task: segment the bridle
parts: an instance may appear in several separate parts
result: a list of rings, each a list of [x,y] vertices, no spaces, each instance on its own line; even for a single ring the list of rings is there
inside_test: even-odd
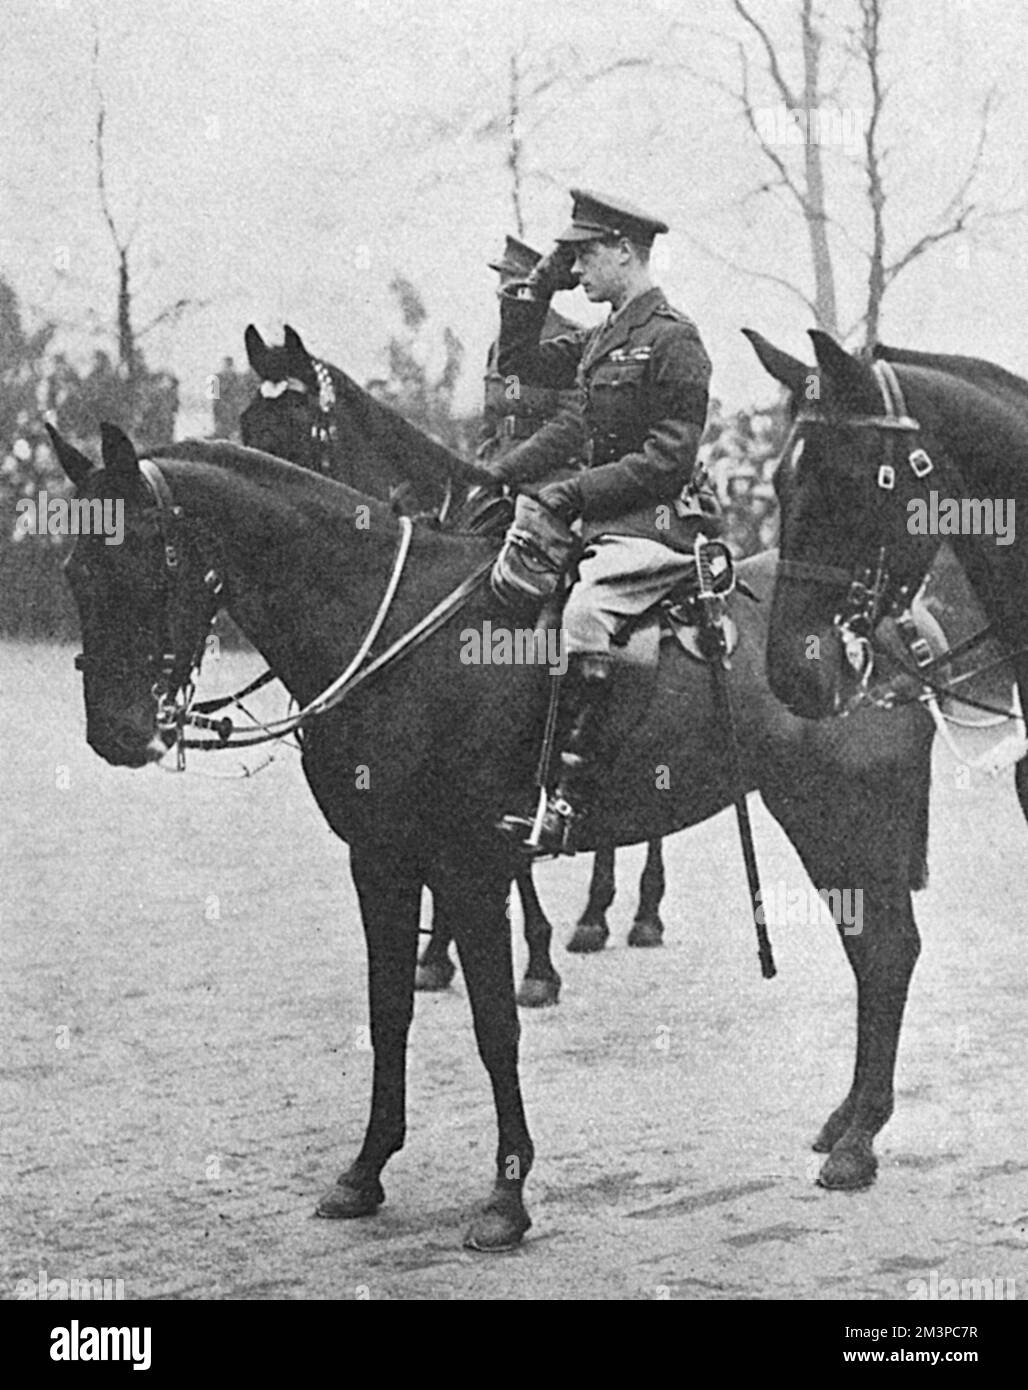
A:
[[[884,617],[895,616],[901,635],[911,646],[919,640],[910,613],[911,585],[892,586],[886,546],[880,546],[873,561],[854,570],[801,560],[779,559],[778,572],[784,578],[846,587],[846,596],[832,620],[848,662],[859,682],[847,710],[866,700],[875,663],[873,633]],[[896,491],[897,467],[908,466],[919,481],[928,477],[935,468],[931,457],[919,442],[922,425],[908,413],[901,385],[892,364],[880,359],[870,364],[883,399],[884,413],[834,418],[809,409],[798,411],[781,457],[789,457],[801,427],[807,424],[882,431],[884,456],[876,475],[877,488],[885,495]],[[900,436],[913,436],[914,447],[908,449],[905,460],[897,461]],[[912,649],[917,664],[924,665],[923,652]]]
[[[334,413],[337,401],[334,383],[327,365],[319,359],[309,358],[317,384],[317,395],[314,414],[310,426],[310,437],[313,448],[317,471],[330,476],[333,470],[333,459],[337,438],[337,430]],[[311,393],[307,383],[296,377],[287,377],[280,380],[262,380],[258,393],[265,400],[275,400],[288,392],[310,397]]]
[[[336,419],[337,395],[330,369],[322,360],[310,356],[309,360],[317,383],[317,397],[309,431],[314,457],[313,471],[350,483],[351,477],[338,473],[335,465],[338,454],[338,431]],[[260,397],[266,400],[277,400],[287,393],[311,397],[309,385],[298,377],[287,377],[279,380],[262,380],[259,390]],[[436,516],[438,526],[445,526],[455,500],[455,487],[453,474],[447,474],[444,497]]]
[[[211,627],[223,601],[224,583],[216,566],[208,566],[203,582],[209,596],[209,608],[198,638],[185,655],[176,653],[171,617],[175,589],[181,581],[181,562],[186,521],[183,509],[175,503],[166,479],[154,461],[141,458],[138,467],[155,500],[158,531],[163,551],[166,594],[159,648],[146,656],[147,666],[155,673],[151,691],[157,703],[156,729],[173,735],[178,771],[185,767],[185,750],[215,751],[254,746],[304,731],[312,722],[333,710],[364,680],[386,669],[430,637],[456,613],[484,581],[496,560],[492,553],[428,613],[373,660],[368,657],[391,609],[405,569],[414,531],[412,518],[400,515],[397,544],[390,575],[372,621],[343,672],[303,708],[279,720],[261,724],[259,733],[238,734],[229,718],[213,719],[211,713],[239,700],[277,677],[270,669],[240,691],[220,699],[194,703],[195,686]],[[104,665],[101,659],[77,655],[74,667],[84,672]],[[215,738],[189,739],[185,734],[186,726],[214,732]]]
[[[156,727],[162,731],[174,730],[179,743],[195,687],[194,676],[199,671],[211,626],[221,604],[224,583],[218,567],[212,564],[205,571],[203,582],[208,598],[208,609],[200,637],[191,649],[184,653],[177,652],[172,613],[172,597],[181,580],[181,569],[184,552],[184,513],[174,502],[166,480],[153,460],[143,458],[138,463],[140,474],[151,495],[163,559],[162,570],[165,592],[156,639],[144,658],[146,667],[152,676],[151,692],[157,703]],[[74,659],[74,669],[87,673],[105,665],[103,660],[80,653]]]

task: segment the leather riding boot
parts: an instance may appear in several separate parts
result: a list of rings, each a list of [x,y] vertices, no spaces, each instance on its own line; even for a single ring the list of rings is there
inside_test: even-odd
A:
[[[609,701],[612,659],[608,653],[572,656],[573,667],[566,678],[558,718],[558,735],[559,773],[556,787],[549,797],[538,837],[532,839],[535,817],[505,816],[498,824],[499,830],[517,841],[519,849],[531,856],[573,855],[575,851],[575,832],[589,813],[595,798],[597,772],[606,712]]]

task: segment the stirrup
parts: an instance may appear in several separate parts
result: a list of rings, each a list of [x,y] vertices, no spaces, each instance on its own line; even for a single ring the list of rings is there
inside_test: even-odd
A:
[[[515,815],[504,815],[496,824],[496,829],[514,843],[514,847],[525,856],[532,859],[557,857],[561,855],[573,856],[576,852],[574,841],[575,830],[582,817],[566,799],[555,793],[548,798],[538,838],[534,838],[538,818]]]

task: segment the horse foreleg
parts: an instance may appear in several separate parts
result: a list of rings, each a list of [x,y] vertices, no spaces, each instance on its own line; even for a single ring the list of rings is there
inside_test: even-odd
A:
[[[438,887],[452,913],[461,965],[470,1000],[478,1049],[493,1088],[498,1127],[495,1188],[470,1226],[463,1243],[469,1248],[485,1252],[509,1249],[518,1244],[531,1223],[524,1206],[522,1189],[535,1156],[525,1117],[518,1070],[519,1021],[514,993],[511,936],[507,908],[510,867],[495,860],[490,866],[491,847],[480,852],[461,850],[467,858],[441,872]]]
[[[861,913],[855,923],[839,924],[844,947],[857,981],[857,1051],[853,1082],[849,1095],[828,1120],[814,1145],[816,1151],[829,1153],[817,1179],[821,1186],[834,1189],[853,1189],[869,1186],[878,1168],[872,1142],[892,1114],[895,1065],[903,1014],[912,973],[921,947],[908,890],[897,885],[890,891],[872,890],[863,894]]]
[[[432,930],[428,941],[417,963],[414,987],[416,991],[435,992],[446,990],[452,982],[456,967],[449,954],[449,947],[453,937],[453,932],[438,904],[434,902]]]
[[[648,843],[646,861],[640,881],[640,895],[638,908],[628,939],[628,945],[636,947],[654,947],[663,945],[664,927],[658,910],[665,892],[666,880],[662,851],[662,839],[655,839]]]
[[[552,927],[540,903],[529,866],[524,866],[516,873],[516,881],[523,908],[525,941],[528,948],[528,961],[524,978],[517,995],[516,1002],[523,1007],[539,1007],[557,1004],[562,980],[551,959]]]
[[[609,936],[606,914],[614,899],[616,890],[615,871],[615,849],[612,842],[598,847],[595,853],[593,871],[590,882],[587,904],[566,947],[571,953],[592,953],[603,949]]]
[[[331,1218],[352,1218],[373,1214],[385,1198],[379,1176],[390,1156],[403,1146],[405,1135],[405,1070],[408,1033],[413,1014],[413,992],[422,881],[387,856],[388,852],[376,847],[364,849],[354,844],[351,850],[351,870],[360,901],[368,952],[368,983],[371,1044],[374,1052],[371,1114],[362,1147],[357,1157],[318,1202],[316,1215]]]

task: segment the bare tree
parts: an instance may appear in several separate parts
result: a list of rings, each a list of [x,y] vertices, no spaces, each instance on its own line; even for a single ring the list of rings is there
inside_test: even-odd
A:
[[[445,116],[426,112],[421,121],[420,143],[425,150],[445,148],[450,156],[454,140],[501,147],[515,231],[523,239],[526,231],[525,201],[528,183],[559,183],[552,170],[542,168],[530,158],[532,137],[556,119],[575,96],[601,82],[634,69],[645,70],[654,67],[654,59],[645,53],[621,54],[604,62],[588,63],[573,45],[563,44],[535,51],[526,39],[513,41],[506,56],[506,82],[502,104],[497,100],[496,72],[483,73],[480,89],[472,89],[461,105]],[[423,189],[461,176],[461,161],[449,157],[444,170],[428,173],[419,185]]]
[[[731,0],[733,10],[755,37],[767,76],[787,115],[802,122],[802,168],[798,171],[790,161],[787,147],[776,142],[761,125],[751,94],[750,62],[744,45],[739,45],[741,80],[737,98],[745,121],[773,175],[761,188],[760,193],[783,188],[803,215],[808,242],[814,290],[812,299],[798,286],[781,278],[779,282],[802,298],[811,309],[818,326],[847,338],[863,327],[863,344],[868,347],[877,342],[884,298],[899,275],[938,245],[965,234],[987,219],[1019,213],[1024,208],[987,209],[976,200],[976,188],[983,166],[995,90],[989,90],[982,102],[975,145],[966,168],[953,191],[923,233],[890,257],[887,214],[890,192],[884,171],[888,151],[882,144],[889,88],[883,76],[884,58],[883,32],[887,0],[858,0],[859,13],[842,56],[856,59],[866,85],[868,106],[863,115],[861,171],[870,219],[869,238],[862,244],[830,214],[830,187],[834,181],[826,168],[823,145],[825,89],[822,74],[825,41],[822,16],[812,0],[799,0],[798,11],[803,67],[801,87],[788,81],[779,45],[743,0]],[[863,309],[855,321],[843,328],[840,324],[830,231],[867,263]]]
[[[522,167],[523,149],[521,126],[521,75],[518,52],[512,51],[510,55],[507,123],[508,145],[506,162],[510,177],[511,195],[516,230],[519,238],[524,238],[525,230],[522,199],[523,171]]]
[[[137,229],[135,225],[127,232],[120,228],[114,214],[109,193],[105,140],[107,117],[107,106],[100,78],[100,35],[98,23],[94,15],[91,67],[96,104],[94,139],[97,189],[101,212],[115,251],[118,279],[116,310],[117,361],[119,374],[125,382],[131,399],[146,369],[139,343],[159,324],[176,321],[187,309],[201,306],[206,302],[187,297],[180,297],[162,309],[141,328],[137,329],[133,319],[133,295],[130,265],[130,254]]]
[[[813,0],[800,0],[800,22],[803,60],[802,87],[796,89],[786,78],[778,52],[766,29],[740,0],[733,0],[735,11],[756,36],[764,54],[767,71],[781,101],[783,109],[791,118],[799,112],[803,154],[801,174],[792,171],[783,150],[758,120],[750,92],[749,61],[745,45],[738,45],[741,74],[739,97],[743,116],[763,155],[773,168],[773,186],[785,188],[802,213],[809,242],[814,282],[814,297],[812,303],[802,291],[798,291],[812,310],[817,326],[835,334],[838,330],[837,297],[828,226],[822,144],[810,138],[810,114],[822,108],[821,69],[823,38],[815,17]]]
[[[994,88],[988,91],[982,103],[975,146],[967,168],[947,202],[933,220],[932,226],[892,259],[888,260],[885,218],[887,195],[882,169],[883,155],[880,145],[880,127],[889,92],[882,78],[883,0],[860,0],[861,22],[854,41],[867,73],[871,104],[864,139],[864,167],[871,218],[871,247],[869,251],[866,308],[854,328],[863,324],[865,347],[877,343],[882,305],[887,290],[903,271],[939,244],[962,235],[975,220],[983,220],[995,214],[978,206],[972,196],[982,167],[988,135],[989,118],[996,96]]]
[[[92,58],[92,71],[96,100],[95,133],[94,137],[97,187],[101,211],[115,249],[118,269],[118,283],[116,321],[119,369],[126,381],[133,382],[138,370],[138,352],[132,327],[129,255],[134,231],[125,235],[119,231],[111,207],[108,192],[104,137],[107,117],[106,104],[99,76],[100,48],[99,28],[94,19]]]

